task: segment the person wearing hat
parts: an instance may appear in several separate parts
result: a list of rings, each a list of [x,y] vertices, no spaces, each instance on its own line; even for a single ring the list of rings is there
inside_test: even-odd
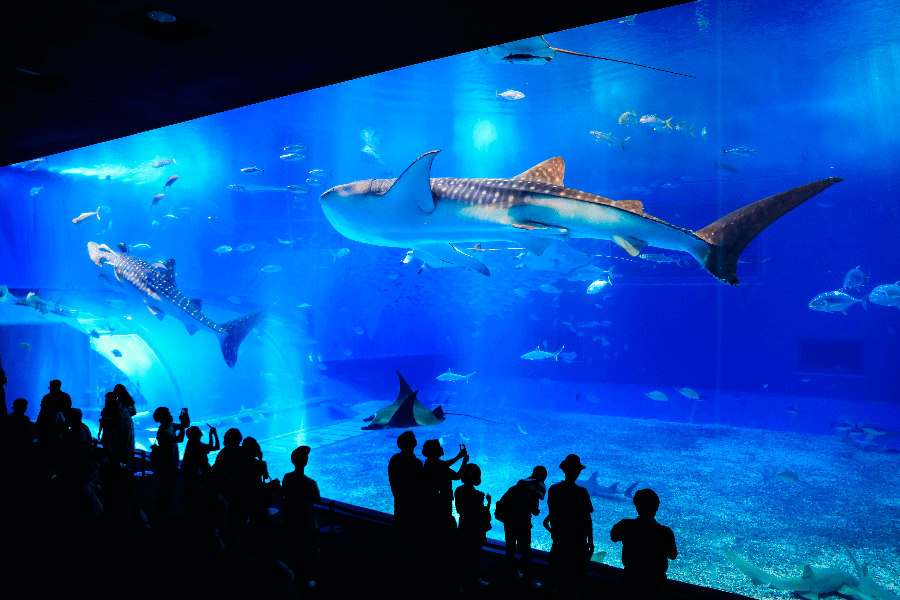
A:
[[[623,519],[612,528],[610,536],[613,542],[623,541],[622,560],[624,568],[622,583],[624,589],[630,594],[645,591],[646,597],[663,598],[668,597],[668,587],[666,573],[668,566],[668,559],[676,559],[678,554],[673,532],[670,528],[660,524],[654,519],[660,503],[658,495],[652,489],[641,489],[634,494],[633,503],[638,513],[637,519]]]
[[[560,468],[565,474],[565,480],[553,485],[548,489],[547,502],[549,513],[543,522],[544,527],[551,533],[552,543],[550,554],[550,562],[556,572],[557,582],[556,590],[562,595],[575,596],[582,585],[587,563],[594,551],[591,515],[593,508],[588,491],[583,487],[576,484],[577,478],[586,467],[582,465],[578,456],[570,453],[560,464]]]
[[[284,495],[284,524],[291,555],[291,566],[297,575],[299,581],[307,581],[307,591],[315,587],[314,575],[319,553],[319,528],[314,504],[322,502],[317,482],[305,475],[305,467],[308,463],[311,447],[301,446],[292,451],[291,458],[295,470],[285,474],[282,480],[282,488]]]

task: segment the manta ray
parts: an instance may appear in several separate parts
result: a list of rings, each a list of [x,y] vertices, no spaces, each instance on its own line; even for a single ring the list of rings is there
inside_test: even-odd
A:
[[[379,410],[373,415],[365,419],[369,424],[361,428],[365,430],[374,430],[436,425],[444,421],[447,414],[454,414],[494,422],[469,415],[463,415],[459,413],[445,413],[440,405],[432,410],[427,409],[417,398],[418,391],[413,391],[400,373],[396,371],[399,381],[399,390],[397,399],[390,405]]]
[[[198,299],[189,299],[182,294],[175,284],[175,262],[172,258],[163,263],[149,263],[128,254],[113,251],[107,245],[88,242],[88,250],[91,260],[100,268],[107,264],[112,266],[115,279],[106,278],[112,284],[117,284],[140,299],[160,321],[169,313],[184,323],[191,336],[202,328],[215,334],[219,339],[223,357],[230,368],[234,368],[240,344],[246,336],[266,315],[268,308],[238,318],[223,324],[217,324],[202,313],[202,301]]]
[[[483,62],[490,64],[519,64],[544,65],[550,62],[558,52],[573,55],[596,59],[622,63],[684,76],[694,78],[694,76],[631,62],[591,55],[553,47],[546,40],[543,36],[536,36],[483,49],[476,52]]]
[[[561,157],[551,158],[511,179],[430,178],[432,162],[439,151],[429,151],[418,158],[396,179],[363,180],[333,187],[320,195],[320,205],[331,224],[344,236],[360,242],[387,247],[413,248],[416,252],[488,275],[490,271],[482,262],[453,245],[501,240],[515,243],[538,255],[556,241],[580,238],[612,240],[634,258],[647,246],[690,253],[713,277],[733,286],[739,285],[736,273],[740,253],[759,233],[789,211],[842,179],[834,177],[803,185],[743,207],[696,232],[676,226],[644,213],[640,200],[613,200],[563,186],[565,163]]]

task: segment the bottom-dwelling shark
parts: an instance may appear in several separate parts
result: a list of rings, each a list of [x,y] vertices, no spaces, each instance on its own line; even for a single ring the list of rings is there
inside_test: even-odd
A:
[[[718,280],[737,287],[736,269],[741,251],[764,229],[792,209],[842,179],[834,177],[796,187],[744,207],[695,232],[671,224],[644,213],[639,200],[613,200],[563,186],[565,164],[561,157],[551,158],[511,179],[430,178],[431,167],[438,150],[424,153],[396,179],[363,180],[333,187],[319,196],[323,212],[338,232],[355,241],[389,247],[412,248],[415,252],[489,275],[489,269],[480,261],[452,245],[492,241],[511,241],[540,256],[555,241],[582,238],[612,240],[632,256],[637,256],[645,246],[688,252]]]
[[[115,252],[105,245],[89,242],[88,249],[91,260],[99,267],[108,264],[112,266],[116,282],[130,292],[137,295],[147,306],[151,313],[161,320],[168,313],[184,323],[191,336],[202,327],[219,337],[222,354],[229,367],[233,368],[236,362],[239,345],[250,331],[266,316],[267,308],[238,318],[223,324],[217,324],[202,313],[202,301],[198,299],[189,299],[180,292],[175,283],[175,262],[172,258],[163,263],[151,264],[125,253]]]
[[[618,481],[607,487],[601,485],[597,480],[598,472],[595,471],[584,483],[584,487],[588,490],[589,495],[598,496],[606,498],[619,499],[633,499],[633,493],[639,482],[635,482],[625,490],[619,490]]]
[[[798,578],[780,578],[761,569],[750,563],[726,548],[721,548],[721,552],[743,573],[756,585],[767,584],[771,589],[789,590],[809,600],[818,600],[820,594],[838,593],[850,595],[857,591],[859,583],[855,578],[841,569],[833,568],[821,569],[805,565],[802,576]]]

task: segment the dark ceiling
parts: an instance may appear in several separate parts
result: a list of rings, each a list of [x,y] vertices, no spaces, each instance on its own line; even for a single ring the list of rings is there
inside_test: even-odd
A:
[[[347,80],[531,36],[553,32],[681,3],[677,2],[631,1],[622,3],[546,1],[412,1],[236,2],[227,0],[183,2],[127,0],[118,2],[68,1],[20,2],[14,13],[6,12],[0,26],[3,48],[0,58],[0,125],[2,129],[1,166],[69,150]],[[178,16],[176,23],[160,24],[145,17],[149,10],[163,10]]]

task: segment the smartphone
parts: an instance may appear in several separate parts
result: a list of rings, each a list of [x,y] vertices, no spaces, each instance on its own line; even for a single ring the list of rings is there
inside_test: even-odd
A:
[[[465,444],[460,444],[459,446],[461,451],[465,451],[466,449]]]

